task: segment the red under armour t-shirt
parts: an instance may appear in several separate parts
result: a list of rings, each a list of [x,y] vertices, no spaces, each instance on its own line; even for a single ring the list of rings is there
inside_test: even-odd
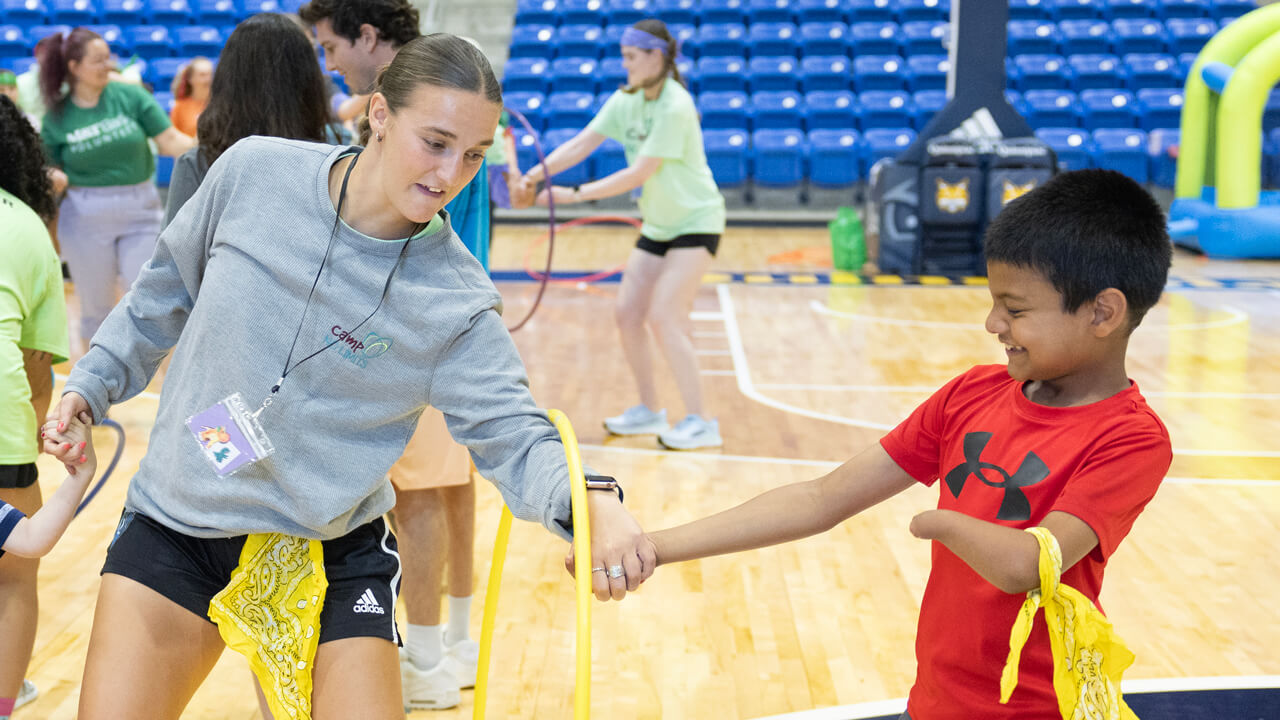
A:
[[[1173,458],[1167,430],[1134,385],[1108,399],[1082,407],[1058,408],[1031,403],[1003,365],[975,367],[944,386],[880,441],[884,449],[909,475],[929,486],[941,478],[939,507],[1012,528],[1036,527],[1050,511],[1065,511],[1087,523],[1099,538],[1099,545],[1076,565],[1064,571],[1062,581],[1097,602],[1107,561],[1157,490]],[[1043,614],[1039,615],[1021,659],[1018,685],[1007,705],[999,705],[999,679],[1008,653],[1010,632],[1025,595],[1006,594],[986,581],[940,542],[932,542],[932,567],[921,606],[916,645],[917,675],[907,706],[913,720],[1061,720],[1052,684],[1052,658]]]

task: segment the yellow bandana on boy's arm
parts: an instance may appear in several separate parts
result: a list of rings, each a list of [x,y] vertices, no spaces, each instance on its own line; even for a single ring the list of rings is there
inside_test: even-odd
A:
[[[1053,684],[1063,719],[1098,718],[1104,720],[1138,720],[1124,702],[1120,690],[1121,674],[1134,662],[1134,656],[1115,633],[1110,622],[1087,597],[1075,589],[1061,584],[1062,558],[1060,546],[1050,531],[1041,527],[1026,529],[1035,536],[1040,546],[1039,564],[1040,588],[1029,592],[1012,629],[1009,654],[1000,682],[1002,704],[1007,703],[1016,685],[1021,651],[1029,636],[1037,610],[1043,604],[1054,664]]]
[[[227,645],[246,657],[262,689],[274,717],[278,720],[311,720],[312,670],[320,633],[320,616],[327,586],[321,542],[274,533],[248,535],[241,553],[240,561],[227,586],[211,600],[209,614]]]

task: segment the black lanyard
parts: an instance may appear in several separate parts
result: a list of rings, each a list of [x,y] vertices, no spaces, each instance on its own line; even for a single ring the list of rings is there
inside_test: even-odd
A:
[[[358,151],[345,172],[341,186],[335,215],[335,219],[324,257],[314,279],[305,304],[303,312],[280,377],[271,389],[271,394],[264,400],[262,409],[270,405],[273,397],[279,390],[288,374],[305,362],[325,351],[340,341],[338,337],[324,346],[290,366],[290,362],[317,284],[332,248],[341,219],[341,213],[344,203],[349,178],[359,158]],[[377,306],[363,320],[346,333],[354,333],[378,311],[385,300],[395,271],[401,262],[412,237],[422,230],[423,226],[419,225],[405,239],[399,254],[388,275]]]

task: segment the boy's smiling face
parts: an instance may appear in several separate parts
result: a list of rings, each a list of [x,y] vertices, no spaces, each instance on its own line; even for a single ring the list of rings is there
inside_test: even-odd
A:
[[[1093,331],[1094,303],[1088,302],[1073,312],[1064,310],[1062,296],[1042,274],[1034,269],[998,262],[988,262],[988,277],[993,306],[986,320],[986,328],[1006,346],[1009,376],[1021,381],[1041,381],[1057,384],[1069,384],[1074,375],[1088,370],[1096,360],[1097,338]]]

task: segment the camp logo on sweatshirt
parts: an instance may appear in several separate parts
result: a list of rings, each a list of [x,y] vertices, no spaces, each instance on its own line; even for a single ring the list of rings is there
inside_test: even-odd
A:
[[[339,326],[334,325],[324,339],[325,344],[334,343],[343,358],[360,368],[366,368],[369,360],[379,357],[389,351],[393,343],[391,338],[380,335],[376,332],[370,331],[361,335],[358,331],[355,335]]]

